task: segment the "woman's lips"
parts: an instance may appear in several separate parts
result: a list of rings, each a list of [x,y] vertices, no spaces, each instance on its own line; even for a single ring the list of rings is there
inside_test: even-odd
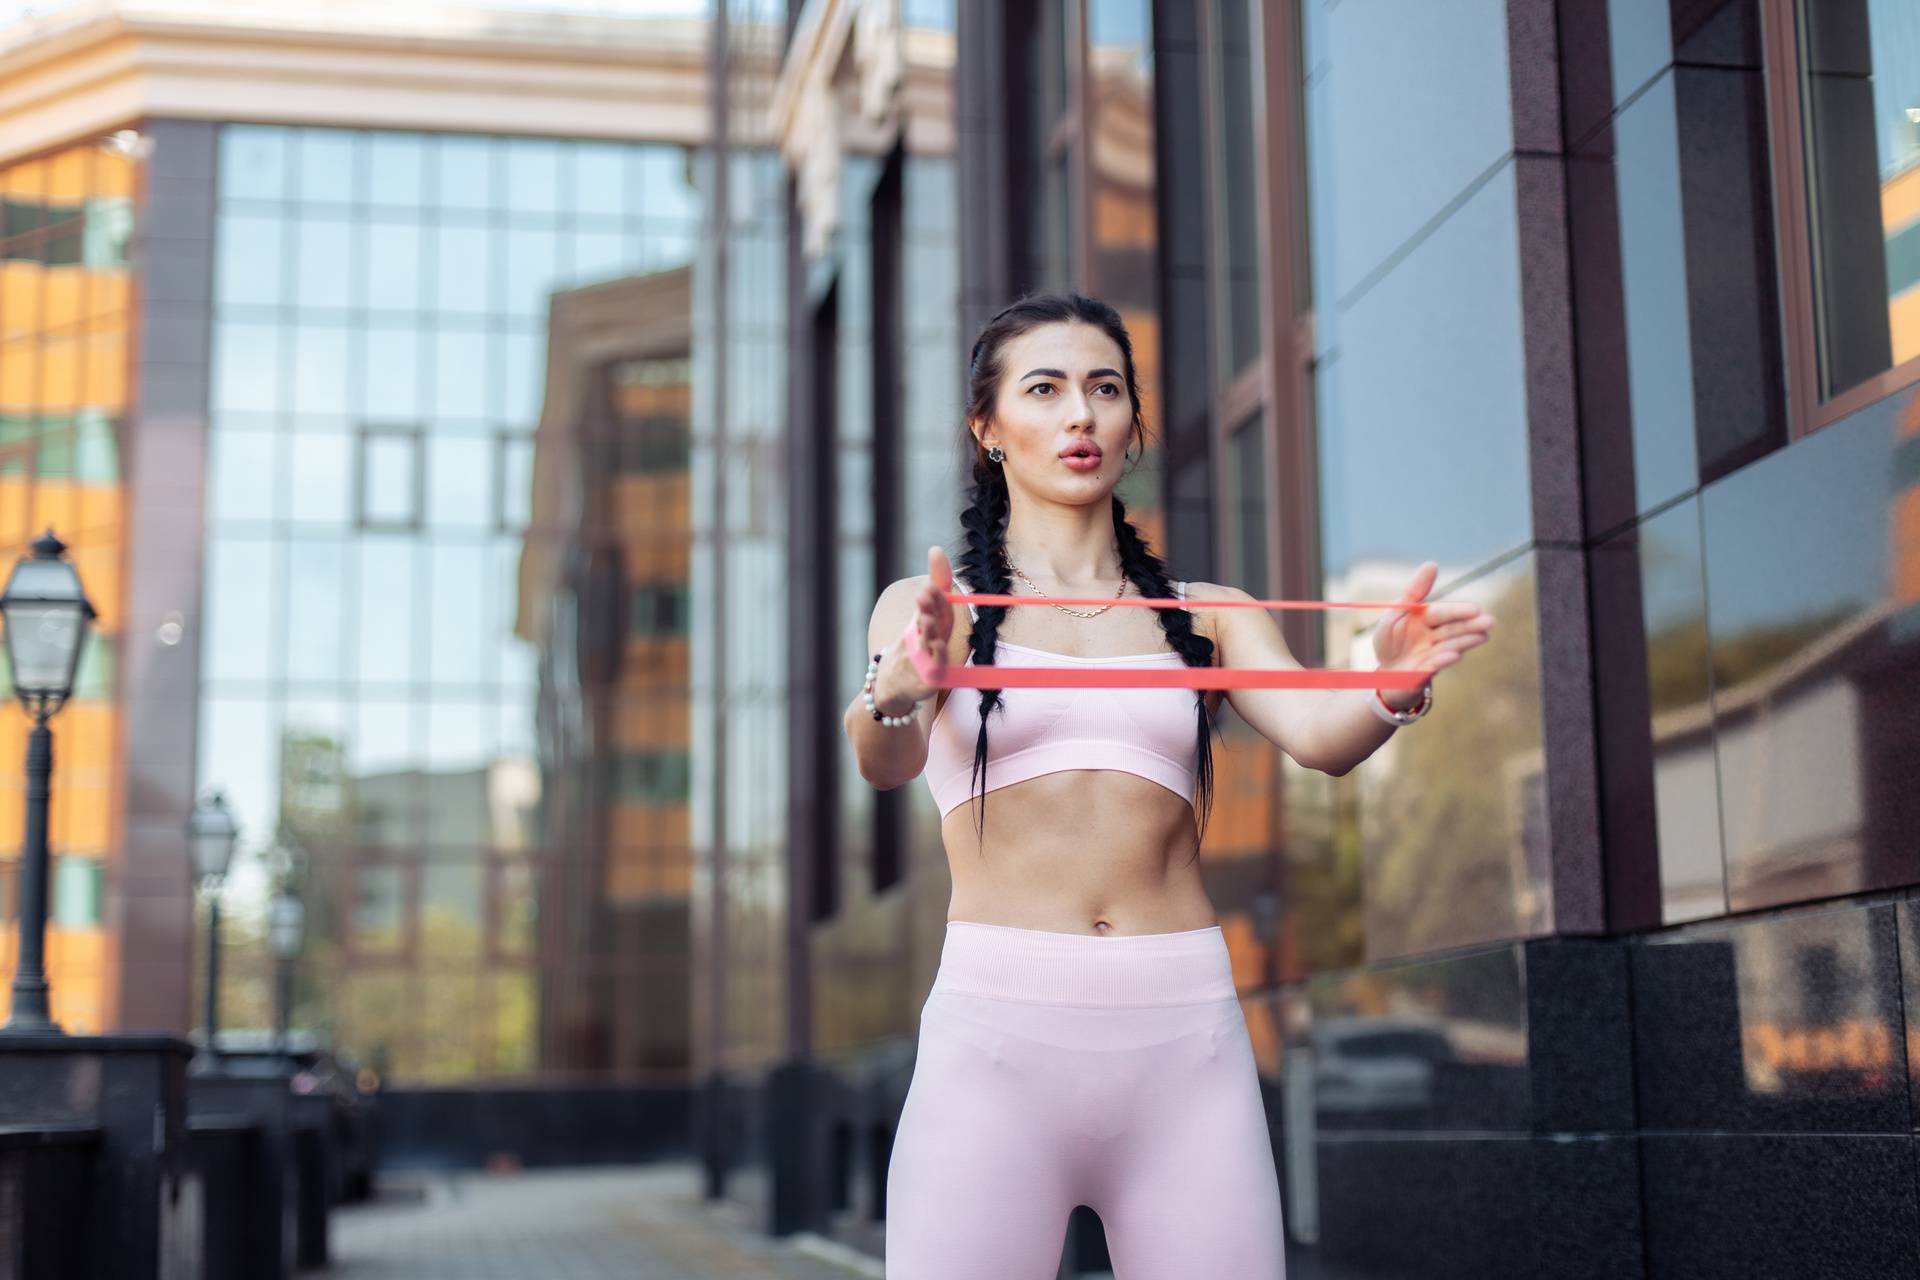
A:
[[[1077,471],[1088,472],[1099,469],[1103,460],[1099,454],[1077,454],[1075,455],[1062,455],[1061,460],[1064,464]]]

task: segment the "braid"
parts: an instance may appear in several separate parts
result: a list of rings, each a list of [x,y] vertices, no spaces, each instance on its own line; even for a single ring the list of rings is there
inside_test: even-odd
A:
[[[969,502],[961,517],[967,547],[957,562],[970,591],[997,595],[1011,592],[1011,582],[1005,552],[1005,538],[1010,510],[1010,496],[1003,472],[982,458],[975,459]],[[983,842],[988,713],[997,707],[1004,713],[1000,689],[979,689],[980,720],[973,773],[977,838]],[[974,665],[994,665],[998,630],[1008,606],[980,605],[970,634]]]
[[[1124,575],[1147,597],[1164,598],[1174,595],[1164,565],[1126,515],[1123,499],[1116,492],[1112,497],[1112,517]],[[1213,666],[1215,643],[1193,629],[1193,615],[1186,609],[1158,609],[1157,614],[1170,643],[1188,666]],[[1203,839],[1213,800],[1212,723],[1207,712],[1206,690],[1195,690],[1198,760],[1197,780],[1201,814],[1200,833]]]

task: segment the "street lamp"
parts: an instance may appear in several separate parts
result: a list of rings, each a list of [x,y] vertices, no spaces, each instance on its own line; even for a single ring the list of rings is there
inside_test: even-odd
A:
[[[3,1031],[18,1034],[59,1034],[61,1029],[51,1020],[44,960],[48,870],[47,818],[52,766],[52,741],[47,722],[68,700],[90,622],[97,616],[71,564],[63,558],[67,547],[49,529],[16,564],[0,598],[0,615],[4,615],[6,647],[16,695],[34,720],[28,743],[25,826],[22,850],[18,953],[10,1016]]]
[[[221,791],[216,791],[199,803],[190,815],[187,826],[193,872],[208,906],[208,936],[205,1004],[205,1045],[208,1055],[217,1055],[215,1044],[218,1009],[219,891],[237,841],[238,827]]]
[[[283,889],[272,901],[269,908],[268,929],[270,946],[276,961],[276,980],[275,1031],[277,1044],[282,1054],[287,1051],[288,1031],[292,998],[292,983],[293,963],[301,951],[305,928],[305,915],[303,902],[289,890]]]

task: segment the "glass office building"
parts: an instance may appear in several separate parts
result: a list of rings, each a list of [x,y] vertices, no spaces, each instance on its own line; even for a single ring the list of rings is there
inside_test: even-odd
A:
[[[866,615],[881,585],[923,570],[927,528],[958,545],[964,348],[987,317],[1021,292],[1069,286],[1113,300],[1134,331],[1155,445],[1128,498],[1179,575],[1296,599],[1392,599],[1424,559],[1441,565],[1435,597],[1480,601],[1500,622],[1491,642],[1437,681],[1436,709],[1344,778],[1306,770],[1226,715],[1216,816],[1201,857],[1261,1064],[1293,1270],[1325,1276],[1905,1274],[1920,1210],[1914,1189],[1920,862],[1910,836],[1919,383],[1913,243],[1920,230],[1920,30],[1906,6],[1872,0],[1660,4],[998,1],[974,6],[729,4],[754,41],[786,17],[772,125],[791,181],[790,331],[795,530],[792,613],[789,922],[779,957],[725,945],[701,956],[788,992],[781,1051],[728,1062],[739,1124],[709,1136],[710,1185],[763,1204],[772,1230],[808,1226],[879,1252],[887,1160],[951,888],[923,786],[875,794],[852,774],[837,717],[857,688]],[[951,347],[922,342],[896,263],[894,165],[912,190],[916,144],[951,157],[958,326]],[[1281,619],[1292,651],[1309,665],[1368,666],[1371,614],[1338,610]],[[1062,1230],[1065,1272],[1110,1268],[1098,1220],[1083,1207]],[[920,20],[944,39],[945,97],[916,76]],[[932,364],[936,402],[895,394],[884,370]]]
[[[57,733],[51,969],[56,1014],[70,1030],[196,1027],[204,948],[182,830],[195,796],[222,790],[242,829],[225,887],[221,1024],[264,1027],[272,1017],[263,905],[283,885],[305,898],[309,938],[295,975],[292,1015],[401,1089],[491,1083],[683,1088],[691,1072],[696,747],[692,711],[702,449],[708,177],[705,18],[507,4],[411,15],[378,6],[312,8],[285,30],[256,13],[56,4],[0,27],[9,80],[49,110],[0,112],[0,517],[16,550],[47,526],[64,537],[101,617]],[[222,70],[175,79],[154,45],[192,49]],[[19,828],[22,767],[5,784]],[[465,98],[446,91],[462,79],[489,86]]]

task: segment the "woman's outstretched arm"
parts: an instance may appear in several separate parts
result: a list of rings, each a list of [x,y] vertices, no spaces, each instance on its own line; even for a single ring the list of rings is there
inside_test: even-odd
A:
[[[1247,723],[1303,766],[1339,777],[1374,753],[1396,730],[1366,705],[1376,696],[1374,689],[1236,689],[1228,691],[1228,701]],[[1430,604],[1423,610],[1399,610],[1382,619],[1375,632],[1374,647],[1379,668],[1391,670],[1441,670],[1459,661],[1466,651],[1485,642],[1494,620],[1479,604],[1462,602]],[[1212,610],[1220,664],[1231,667],[1300,669],[1271,611],[1246,608]],[[1240,588],[1193,582],[1187,595],[1194,601],[1254,599]],[[1423,601],[1438,572],[1430,561],[1417,570],[1401,600],[1409,605]],[[1398,710],[1418,704],[1422,690],[1383,690],[1384,699]]]
[[[962,607],[950,604],[943,594],[952,588],[952,570],[943,549],[929,547],[929,573],[892,582],[878,598],[869,625],[866,652],[882,654],[875,686],[876,704],[883,714],[903,714],[912,699],[920,699],[911,723],[894,726],[875,721],[858,689],[843,716],[843,728],[855,752],[861,776],[878,789],[889,790],[917,777],[926,763],[931,728],[938,702],[938,691],[928,687],[903,652],[903,635],[910,622],[916,626],[922,646],[928,653],[949,655],[957,642],[955,613]]]

